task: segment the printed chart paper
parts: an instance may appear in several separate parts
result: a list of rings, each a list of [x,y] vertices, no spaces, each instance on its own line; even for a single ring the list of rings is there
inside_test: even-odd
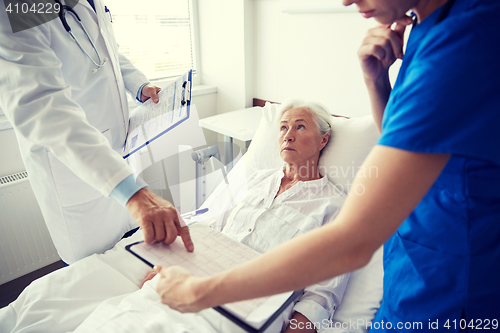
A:
[[[125,144],[125,158],[139,151],[148,144],[188,119],[190,115],[190,110],[192,71],[188,71],[168,86],[162,89],[158,95],[160,101],[156,104],[150,99],[132,111],[129,123],[129,132]]]
[[[149,244],[142,242],[129,245],[127,249],[146,262],[151,265],[174,266],[180,266],[189,270],[193,275],[201,277],[210,276],[229,269],[259,256],[260,253],[247,246],[236,241],[221,233],[215,231],[207,226],[197,224],[190,226],[190,234],[195,246],[194,252],[188,252],[185,248],[181,239],[177,238],[175,242],[169,245],[158,243]],[[290,297],[293,293],[289,292],[278,295],[222,305],[223,309],[257,329],[263,325]]]

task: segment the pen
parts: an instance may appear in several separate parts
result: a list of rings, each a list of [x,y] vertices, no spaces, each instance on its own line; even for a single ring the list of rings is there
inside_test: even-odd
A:
[[[113,23],[111,13],[107,6],[105,6],[105,12],[109,13],[109,15],[111,23]]]
[[[183,219],[189,219],[194,216],[200,215],[206,213],[208,210],[208,208],[203,208],[205,209],[195,210],[197,211],[187,213],[180,215]]]

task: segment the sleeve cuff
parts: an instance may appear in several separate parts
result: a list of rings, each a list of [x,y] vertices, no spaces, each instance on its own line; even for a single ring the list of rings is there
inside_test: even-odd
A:
[[[110,194],[110,197],[114,198],[120,204],[125,207],[129,199],[138,191],[143,188],[147,186],[147,185],[139,176],[136,181],[133,174],[131,174],[117,185]]]
[[[330,314],[322,306],[317,303],[313,301],[307,300],[301,300],[295,304],[293,310],[300,313],[306,317],[310,322],[315,323],[323,323],[326,319],[326,321],[330,320]]]
[[[143,83],[145,84],[141,85],[137,92],[136,99],[138,102],[142,104],[143,103],[141,99],[142,90],[144,86],[148,84],[149,83]]]

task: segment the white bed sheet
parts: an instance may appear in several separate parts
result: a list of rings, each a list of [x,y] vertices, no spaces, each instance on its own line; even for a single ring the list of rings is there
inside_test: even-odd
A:
[[[139,285],[149,269],[149,266],[134,258],[124,250],[124,246],[143,237],[142,232],[138,232],[131,237],[120,241],[115,247],[104,254],[87,257],[70,266],[51,273],[31,283],[21,294],[16,301],[4,308],[0,309],[0,332],[71,332],[104,300],[120,295],[131,293],[139,289]]]
[[[125,250],[125,246],[143,239],[143,233],[139,230],[133,236],[120,241],[114,248],[101,255],[93,255],[43,277],[30,284],[17,299],[7,307],[0,309],[0,332],[30,333],[51,332],[57,333],[70,332],[116,332],[124,333],[129,332],[138,333],[145,332],[166,333],[195,332],[207,333],[226,332],[245,332],[211,308],[194,314],[182,314],[169,308],[161,303],[153,281],[147,282],[143,289],[139,288],[141,282],[151,268]],[[279,332],[283,321],[278,320],[265,332]]]
[[[135,292],[109,299],[101,303],[75,331],[75,333],[85,333],[89,332],[96,333],[179,333],[183,332],[202,333],[216,333],[220,332],[243,333],[245,332],[211,308],[197,313],[190,313],[182,314],[161,303],[158,295],[155,290],[156,278],[152,281],[147,282],[143,288]],[[277,321],[265,332],[280,332],[282,325],[282,321]]]

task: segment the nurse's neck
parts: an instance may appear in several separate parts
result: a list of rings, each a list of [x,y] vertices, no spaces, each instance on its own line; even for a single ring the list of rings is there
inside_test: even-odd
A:
[[[413,8],[412,7],[413,12],[417,15],[418,21],[418,22],[422,22],[423,21],[431,14],[437,9],[449,1],[447,0],[419,0],[417,5]]]

